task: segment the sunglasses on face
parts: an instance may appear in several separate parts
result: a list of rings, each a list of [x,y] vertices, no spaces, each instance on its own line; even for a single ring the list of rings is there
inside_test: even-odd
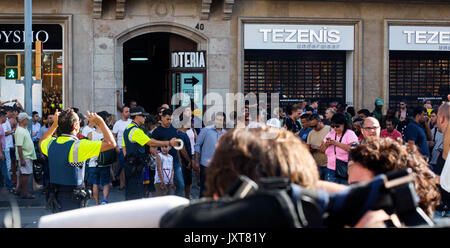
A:
[[[333,128],[337,128],[341,126],[343,126],[343,124],[331,124],[332,129]]]

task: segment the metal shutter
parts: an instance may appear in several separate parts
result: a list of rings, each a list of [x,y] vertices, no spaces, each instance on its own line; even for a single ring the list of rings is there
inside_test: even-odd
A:
[[[305,100],[309,101],[318,99],[320,111],[324,112],[331,102],[345,102],[345,88],[346,56],[345,51],[297,51],[253,50],[245,50],[244,77],[244,94],[251,92],[256,94],[261,93],[268,93],[268,110],[270,107],[270,93],[280,93],[280,106],[284,108],[289,105]]]

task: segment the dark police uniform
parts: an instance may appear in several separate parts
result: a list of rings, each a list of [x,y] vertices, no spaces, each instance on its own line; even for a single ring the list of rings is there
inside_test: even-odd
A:
[[[43,154],[48,156],[50,180],[51,189],[58,204],[58,208],[52,207],[52,212],[65,211],[79,208],[85,206],[89,196],[81,187],[83,180],[82,173],[82,167],[87,159],[94,157],[99,156],[101,148],[102,141],[79,140],[76,136],[64,134],[57,138],[51,137],[41,142],[41,149]]]
[[[126,180],[125,199],[130,200],[143,198],[143,171],[144,167],[147,162],[145,151],[145,145],[150,139],[144,132],[135,122],[131,122],[125,130],[123,136],[123,147],[126,151],[125,162],[125,176]]]

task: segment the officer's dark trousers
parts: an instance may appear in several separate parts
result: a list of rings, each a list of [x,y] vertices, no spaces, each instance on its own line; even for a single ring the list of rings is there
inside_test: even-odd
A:
[[[73,199],[73,189],[76,187],[72,187],[62,186],[63,187],[58,187],[58,191],[56,195],[56,198],[62,209],[58,209],[59,212],[71,210],[80,208],[81,206],[81,201],[77,201]]]
[[[129,165],[125,165],[125,181],[126,179],[125,186],[126,186],[125,191],[125,200],[130,200],[139,199],[143,198],[143,178],[142,173],[137,173],[137,175],[132,174]]]

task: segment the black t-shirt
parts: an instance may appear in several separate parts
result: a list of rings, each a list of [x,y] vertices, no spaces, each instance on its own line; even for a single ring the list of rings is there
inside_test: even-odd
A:
[[[152,133],[150,138],[155,139],[161,141],[168,141],[172,139],[173,138],[178,138],[178,135],[176,129],[171,125],[169,128],[165,128],[161,126],[158,126]],[[169,153],[173,158],[173,162],[175,163],[179,163],[177,155],[177,150],[172,147],[169,152]]]
[[[285,123],[286,129],[293,132],[294,133],[295,133],[301,130],[301,126],[299,122],[297,121],[295,121],[288,117],[287,119],[286,117]]]

